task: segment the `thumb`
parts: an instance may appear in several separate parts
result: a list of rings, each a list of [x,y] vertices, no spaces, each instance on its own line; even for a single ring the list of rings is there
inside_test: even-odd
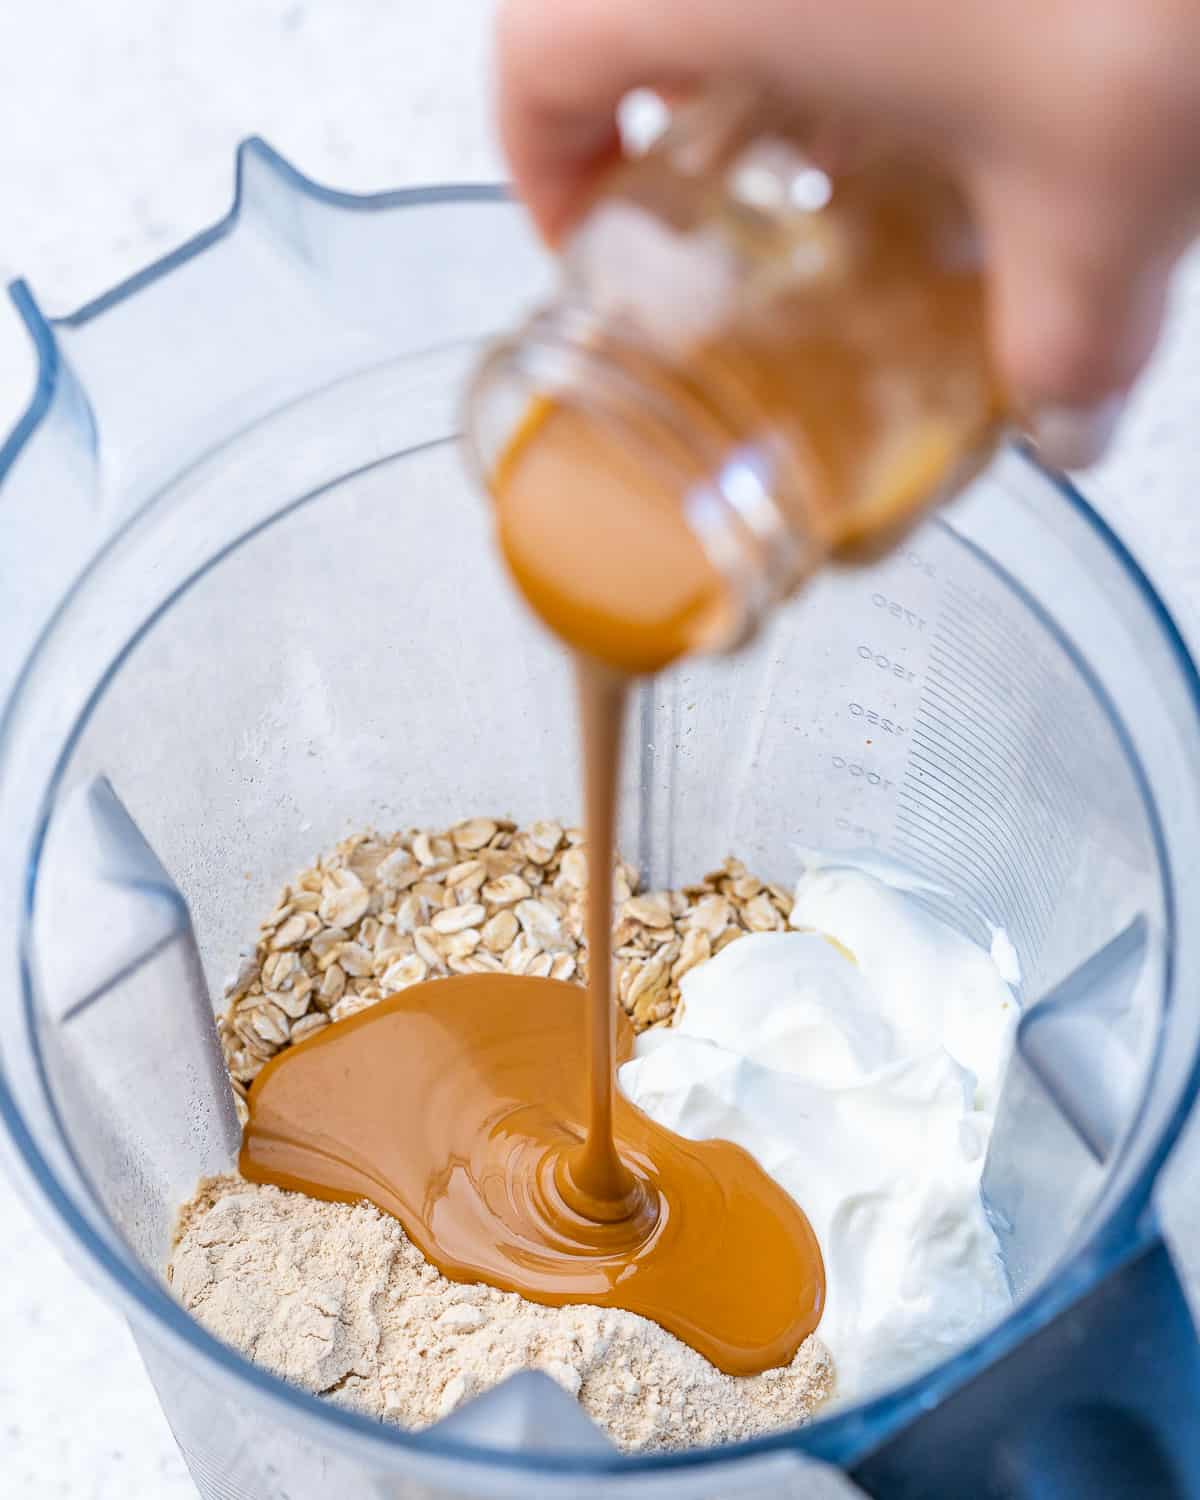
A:
[[[1096,460],[1106,445],[1129,388],[1150,355],[1161,329],[1172,256],[1146,254],[1154,239],[1131,203],[1115,204],[1074,184],[1065,190],[1045,183],[987,181],[973,196],[988,252],[990,340],[1003,380],[1029,421],[1031,434],[1049,463],[1075,468]]]

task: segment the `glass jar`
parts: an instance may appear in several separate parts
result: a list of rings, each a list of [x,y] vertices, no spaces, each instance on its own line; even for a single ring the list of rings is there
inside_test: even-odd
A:
[[[487,356],[469,391],[465,428],[476,465],[497,502],[501,547],[526,597],[561,636],[627,666],[650,668],[684,649],[728,647],[750,635],[768,609],[828,559],[883,546],[987,457],[1000,429],[1004,401],[988,359],[980,252],[963,200],[949,181],[920,157],[864,146],[806,153],[796,123],[760,101],[728,93],[689,107],[649,152],[614,169],[562,250],[560,293]],[[674,622],[671,650],[616,644],[611,629],[589,636],[586,621],[603,608],[616,571],[631,597],[651,596],[684,573],[691,581],[662,606]],[[547,556],[588,558],[590,591],[584,610],[560,608],[559,590],[529,586]],[[504,504],[554,447],[559,498],[535,512]]]

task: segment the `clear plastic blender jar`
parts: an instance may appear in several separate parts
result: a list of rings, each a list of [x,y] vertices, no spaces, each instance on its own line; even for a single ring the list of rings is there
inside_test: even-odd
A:
[[[1195,1337],[1150,1206],[1153,1184],[1193,1098],[1200,1036],[1199,681],[1175,626],[1132,558],[1078,496],[1012,452],[892,557],[820,578],[735,659],[696,662],[641,688],[631,723],[620,843],[652,887],[675,884],[733,851],[786,881],[804,848],[904,866],[934,909],[986,943],[1003,928],[1020,962],[1026,1011],[984,1182],[1017,1296],[1005,1322],[910,1381],[791,1433],[666,1457],[622,1457],[544,1377],[523,1374],[419,1435],[384,1427],[294,1390],[213,1340],[172,1300],[162,1272],[176,1204],[233,1158],[237,1132],[211,1025],[214,1000],[265,902],[316,851],[363,825],[441,824],[475,811],[575,817],[579,776],[563,659],[516,603],[489,546],[486,505],[467,483],[456,448],[458,393],[479,348],[540,291],[548,270],[516,211],[493,189],[449,189],[357,199],[315,188],[256,141],[243,148],[234,212],[182,250],[73,316],[51,323],[15,288],[41,360],[34,404],[0,453],[1,899],[4,903],[0,1105],[8,1154],[55,1241],[127,1316],[200,1492],[211,1500],[314,1500],[330,1496],[802,1495],[838,1488],[840,1468],[873,1495],[1200,1494]]]

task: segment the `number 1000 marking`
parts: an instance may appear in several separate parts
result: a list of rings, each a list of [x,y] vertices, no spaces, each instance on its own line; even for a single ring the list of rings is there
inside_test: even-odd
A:
[[[844,771],[854,778],[861,778],[866,784],[887,790],[893,788],[895,784],[893,780],[865,767],[862,763],[849,760],[844,756],[835,754],[830,757],[835,770]]]

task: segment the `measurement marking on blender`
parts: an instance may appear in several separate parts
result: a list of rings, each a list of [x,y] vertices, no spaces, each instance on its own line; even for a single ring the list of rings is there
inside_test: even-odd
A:
[[[973,821],[979,825],[988,842],[994,844],[998,830],[1006,833],[1013,842],[1022,846],[1017,852],[1031,862],[1034,851],[1024,836],[1025,830],[1011,818],[1009,810],[992,793],[990,787],[979,781],[966,782],[942,761],[932,746],[925,742],[920,749],[914,749],[911,758],[913,763],[928,767],[927,775],[949,789],[953,787],[956,798]],[[984,803],[994,809],[994,817],[981,816],[981,807]],[[1041,860],[1033,861],[1031,867],[1040,874]],[[1050,894],[1048,890],[1044,892],[1048,900]],[[1006,849],[1006,856],[1014,851]]]
[[[996,884],[1002,888],[1011,902],[1019,903],[1022,899],[1021,887],[1009,852],[995,842],[987,826],[971,815],[969,804],[941,789],[933,787],[926,783],[920,798],[903,791],[898,795],[908,800],[900,803],[911,811],[927,812],[931,807],[939,807],[945,810],[947,821],[941,826],[944,834],[959,843],[962,828],[970,829],[971,840],[962,840],[964,847],[970,849],[977,859],[983,852],[991,858],[980,863],[990,863]]]
[[[931,835],[928,828],[901,811],[897,816],[898,844],[903,847],[905,863],[913,866],[940,884],[990,921],[994,920],[994,890],[981,878],[977,860],[969,849],[961,856],[956,848],[949,847],[938,834]],[[1006,929],[1021,951],[1027,943],[1036,940],[1043,923],[1025,900],[1017,899],[1013,907],[1004,913]]]
[[[1007,735],[996,734],[997,749],[1009,751],[1010,759],[1007,765],[980,736],[958,726],[948,729],[938,710],[945,706],[936,696],[937,686],[931,683],[928,710],[918,715],[918,725],[923,721],[928,734],[940,742],[952,737],[956,753],[966,754],[968,747],[976,758],[986,757],[992,764],[995,775],[1010,777],[1013,765],[1022,765],[1025,784],[1032,796],[1031,801],[1020,809],[1009,809],[1003,814],[1008,821],[1028,826],[1030,810],[1039,808],[1043,816],[1057,826],[1065,814],[1075,817],[1076,797],[1063,784],[1063,778],[1055,766],[1024,759]],[[1044,833],[1040,820],[1028,834],[1031,846],[1042,848]],[[981,775],[986,785],[995,778],[983,769]]]
[[[977,867],[969,857],[964,859],[921,826],[898,814],[898,844],[904,848],[904,863],[946,889],[948,893],[980,911],[987,911],[987,887],[980,881]],[[1028,938],[1028,927],[1024,907],[1017,907],[1007,928],[1022,945]]]
[[[972,684],[990,705],[999,702],[1026,708],[1032,718],[1032,704],[1009,675],[1000,671],[989,661],[968,650],[948,649],[942,640],[932,642],[930,649],[930,666],[941,666],[962,689]]]
[[[981,829],[989,843],[994,842],[998,828],[1003,836],[1004,847],[1010,856],[1016,858],[1018,866],[1029,870],[1029,877],[1037,891],[1040,903],[1048,906],[1054,900],[1054,886],[1066,873],[1052,851],[1047,851],[1042,841],[1034,838],[1022,820],[1012,818],[1004,809],[998,809],[994,823],[989,822]],[[986,798],[996,804],[980,783],[969,792],[969,800]],[[906,780],[905,785],[909,795],[913,795],[913,781]],[[978,815],[973,813],[971,818],[972,826],[980,827]],[[1054,867],[1051,872],[1053,881],[1047,878],[1046,866],[1051,863]]]
[[[952,616],[963,620],[984,618],[989,628],[988,641],[1003,638],[1005,643],[1018,649],[1044,665],[1040,660],[1040,645],[1027,630],[1013,621],[1007,610],[947,579],[944,584],[949,597],[943,600],[943,619],[946,611]]]
[[[875,592],[870,596],[874,606],[884,610],[893,618],[908,625],[912,629],[923,632],[927,626],[927,620],[923,616],[880,592]]]
[[[948,580],[932,636],[896,817],[898,837],[939,861],[985,898],[988,877],[1015,902],[1007,924],[1023,948],[1042,942],[1058,895],[1070,875],[1073,853],[1072,830],[1078,826],[1083,796],[1057,750],[1053,715],[1046,706],[1060,703],[1065,686],[1027,635],[1012,633],[1005,610]],[[1006,806],[993,789],[1011,782],[1014,765],[1019,767],[1031,800],[1021,807]],[[980,851],[991,869],[979,869]]]
[[[1056,766],[1036,758],[1030,759],[1020,740],[1015,738],[1007,726],[991,722],[985,735],[975,728],[975,715],[968,706],[965,721],[956,719],[958,742],[970,744],[978,755],[988,754],[991,759],[1000,760],[999,752],[1005,752],[1009,758],[1007,767],[1000,765],[1001,774],[1010,773],[1013,764],[1023,765],[1028,785],[1053,805],[1055,797],[1063,799],[1057,806],[1073,806],[1074,798],[1062,784],[1062,774]],[[934,680],[931,673],[931,681],[927,684],[929,700],[951,715],[962,711],[962,701],[947,697],[940,690],[942,685]],[[938,734],[937,725],[930,723],[931,732]],[[978,718],[984,718],[986,705]]]
[[[1019,852],[1026,868],[1030,870],[1046,901],[1052,900],[1052,894],[1046,881],[1043,866],[1043,851],[1033,843],[1022,820],[1012,820],[1009,810],[998,800],[982,777],[973,778],[970,788],[941,761],[942,742],[929,739],[919,724],[914,727],[913,743],[928,756],[932,757],[946,775],[958,782],[969,796],[986,802],[995,809],[997,825],[1009,831],[1020,845]],[[956,767],[963,757],[970,758],[969,752],[964,751],[955,760]],[[913,759],[917,758],[918,751],[913,751]]]
[[[1043,934],[1058,891],[1067,876],[1067,864],[1055,855],[1059,845],[1058,837],[1039,841],[1021,820],[1005,819],[1002,823],[1007,835],[1004,855],[999,855],[991,829],[963,807],[961,821],[972,830],[980,843],[987,844],[1000,862],[996,877],[1004,870],[1009,875],[1008,883],[1016,889],[1017,904],[1026,912],[1026,927],[1037,935]],[[910,809],[929,819],[930,804],[939,800],[929,787],[920,787],[913,793],[912,781],[906,780],[905,795]],[[1017,877],[1018,868],[1029,868],[1028,889]],[[939,830],[948,838],[954,838],[953,832],[939,824]]]
[[[851,702],[846,706],[852,718],[860,718],[873,727],[879,728],[882,732],[896,736],[904,736],[907,732],[906,726],[883,714],[858,702]]]
[[[1003,775],[1010,766],[988,740],[972,734],[958,723],[941,712],[943,708],[949,713],[953,713],[954,705],[944,701],[936,685],[931,682],[914,721],[913,734],[914,741],[921,728],[939,744],[953,739],[957,761],[969,764],[981,780],[988,780],[998,775]]]
[[[913,750],[912,762],[927,768],[921,784],[930,796],[929,780],[944,790],[945,797],[956,805],[961,821],[974,828],[984,847],[992,852],[999,864],[1016,884],[1021,851],[1026,842],[1004,808],[984,786],[968,786],[948,771]],[[980,805],[985,800],[996,809],[996,818],[980,815]],[[1043,891],[1044,898],[1049,899],[1050,891]],[[1024,852],[1028,857],[1030,851],[1026,845]]]
[[[1041,700],[1032,698],[1029,693],[1029,683],[1033,680],[1051,699],[1063,689],[1057,674],[1052,673],[1031,645],[1023,641],[1009,643],[1010,656],[997,653],[995,636],[976,629],[975,622],[949,606],[939,621],[937,635],[940,643],[954,648],[981,664],[986,663],[1006,681],[1014,691],[1020,692],[1037,707]],[[1014,663],[1019,663],[1019,669],[1014,669]]]
[[[907,549],[904,554],[904,558],[911,567],[932,579],[938,577],[935,564],[924,557],[913,549]]]
[[[857,654],[863,661],[871,663],[880,670],[886,672],[900,680],[910,682],[916,682],[916,673],[902,662],[896,660],[885,653],[876,651],[868,645],[860,644],[857,648]]]
[[[955,725],[960,742],[969,744],[978,755],[1012,763],[1022,763],[1025,759],[1019,739],[1014,736],[1007,722],[998,722],[995,716],[995,702],[976,692],[971,686],[960,679],[955,688],[950,688],[945,674],[931,664],[927,686],[927,694],[923,694],[921,708],[925,707],[926,699]]]
[[[885,791],[896,786],[893,780],[863,766],[861,762],[850,761],[844,756],[834,753],[830,758],[834,769],[846,772],[849,776],[860,779],[867,785]]]
[[[946,846],[938,835],[938,831],[925,825],[921,818],[899,811],[897,815],[897,823],[901,830],[906,844],[906,862],[923,867],[923,872],[933,876],[952,887],[956,884],[955,880],[947,880],[947,870],[957,875],[957,885],[963,892],[982,891],[976,864],[970,860],[963,861],[956,849]],[[930,858],[912,850],[912,843],[922,845],[930,851]]]
[[[956,588],[947,581],[947,589],[938,618],[939,627],[950,620],[973,626],[978,622],[982,643],[994,651],[998,645],[1003,645],[1044,666],[1037,642],[1024,630],[1013,625],[1007,609],[992,602],[978,599]]]
[[[953,890],[957,886],[960,894],[973,908],[987,915],[990,922],[998,917],[997,903],[1002,901],[1006,927],[1023,939],[1035,932],[1038,924],[1027,901],[1022,898],[1019,889],[1006,888],[997,879],[994,872],[985,872],[990,878],[981,878],[980,864],[967,841],[955,840],[953,846],[948,845],[943,837],[935,837],[908,818],[901,816],[898,820],[898,827],[907,840],[916,839],[937,854],[939,879]]]
[[[936,659],[952,654],[959,669],[972,668],[976,674],[984,674],[993,684],[997,693],[1025,706],[1032,717],[1042,713],[1046,697],[1054,700],[1059,685],[1052,681],[1041,682],[1040,693],[1030,691],[1029,679],[1033,673],[1014,671],[1011,663],[991,656],[969,641],[948,632],[943,635],[939,629],[938,638],[931,646],[931,655]]]
[[[1013,722],[1027,716],[1035,733],[1042,728],[1041,716],[1017,714],[1010,710],[1003,718],[995,714],[995,696],[992,700],[967,680],[969,673],[948,663],[947,669],[932,661],[929,671],[930,694],[940,693],[950,710],[968,708],[967,722],[989,723],[989,737],[1006,745],[1013,759],[1025,766],[1030,783],[1050,798],[1049,807],[1056,811],[1066,807],[1076,810],[1079,805],[1076,790],[1053,752],[1046,749],[1036,757],[1029,754],[1028,741],[1013,730]],[[974,711],[965,702],[965,697],[974,700]],[[950,687],[950,681],[955,681],[958,687]]]
[[[922,704],[913,731],[914,743],[922,737],[926,749],[935,744],[939,747],[949,741],[953,743],[956,766],[960,769],[965,761],[978,774],[980,786],[989,786],[997,777],[1003,779],[1011,770],[1011,760],[1006,762],[991,744],[941,713],[944,706],[951,714],[955,705],[943,703],[937,685],[930,682],[926,699]],[[1011,821],[1012,811],[1005,809],[1001,815]],[[1031,775],[1031,782],[1037,778]]]
[[[968,707],[961,702],[963,695],[969,695],[974,701],[975,707],[973,712],[968,709],[967,718],[987,724],[988,737],[1004,743],[1015,760],[1024,764],[1032,779],[1049,778],[1051,783],[1047,789],[1052,795],[1061,796],[1071,805],[1075,804],[1072,786],[1053,752],[1045,748],[1035,756],[1031,756],[1027,740],[1016,735],[1011,726],[1018,716],[1010,711],[1001,717],[995,715],[996,696],[963,679],[970,675],[967,669],[958,669],[955,663],[949,661],[945,667],[931,661],[929,668],[930,679],[942,687],[943,697],[948,699],[951,706]],[[1034,731],[1040,728],[1040,716],[1029,715]]]
[[[949,714],[954,715],[961,736],[969,740],[980,750],[990,745],[1003,749],[1014,763],[1027,762],[1027,751],[1020,740],[1013,735],[1007,721],[994,716],[995,699],[979,693],[967,683],[952,677],[931,662],[926,690],[930,697],[937,696]],[[1034,762],[1030,773],[1035,775],[1040,768]],[[986,733],[979,728],[986,724]]]

